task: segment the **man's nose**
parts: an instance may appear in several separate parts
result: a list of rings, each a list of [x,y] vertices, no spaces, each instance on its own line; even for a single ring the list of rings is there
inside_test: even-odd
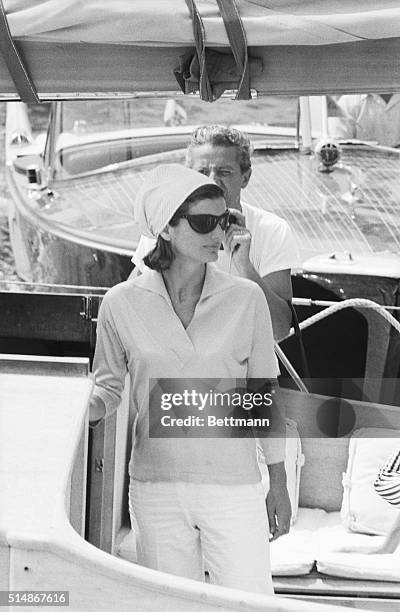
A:
[[[213,169],[210,169],[209,174],[209,178],[213,180],[217,185],[221,186],[221,181],[220,177],[217,172]]]

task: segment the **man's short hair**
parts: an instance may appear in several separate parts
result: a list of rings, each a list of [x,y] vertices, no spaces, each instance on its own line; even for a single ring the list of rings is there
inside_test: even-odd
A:
[[[191,154],[191,150],[197,146],[208,144],[227,148],[232,147],[236,147],[238,154],[238,161],[242,174],[251,168],[251,162],[252,146],[247,134],[234,128],[218,125],[204,125],[196,128],[193,132],[187,150],[187,162],[190,166]]]

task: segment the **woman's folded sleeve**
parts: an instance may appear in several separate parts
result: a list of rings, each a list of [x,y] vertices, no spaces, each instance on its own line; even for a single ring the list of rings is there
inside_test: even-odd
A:
[[[127,364],[126,353],[123,344],[119,335],[111,309],[107,302],[103,300],[98,316],[96,348],[93,365],[93,370],[95,378],[95,384],[94,395],[103,400],[106,408],[106,416],[115,411],[121,400],[121,396],[124,386],[127,369]]]
[[[262,447],[267,465],[284,461],[285,455],[285,445],[286,425],[284,408],[280,399],[279,387],[277,381],[279,370],[274,348],[274,340],[270,314],[266,299],[261,289],[256,284],[254,318],[252,322],[253,330],[252,349],[248,364],[248,386],[254,391],[258,389],[265,393],[271,393],[272,403],[267,415],[270,419],[270,426],[263,432],[257,431],[255,433]]]
[[[400,449],[390,456],[388,460],[380,470],[374,483],[374,487],[377,493],[386,500],[386,501],[400,509]]]

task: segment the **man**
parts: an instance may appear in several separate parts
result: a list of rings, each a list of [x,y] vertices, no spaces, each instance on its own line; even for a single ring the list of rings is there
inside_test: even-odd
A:
[[[292,296],[290,268],[297,263],[297,255],[291,231],[286,221],[273,214],[251,206],[241,200],[241,190],[247,186],[251,176],[251,146],[248,136],[235,129],[216,125],[198,127],[193,133],[188,147],[186,162],[189,167],[209,176],[222,188],[227,205],[235,217],[236,222],[232,224],[226,235],[226,241],[229,247],[235,244],[235,237],[246,229],[243,242],[237,244],[232,256],[228,256],[222,249],[217,264],[225,270],[250,279],[259,284],[265,294],[270,310],[275,339],[280,339],[286,336],[289,330],[291,321],[291,311],[288,303]],[[286,484],[286,476],[284,462],[268,464],[270,485],[267,501],[267,508],[272,540],[289,531],[291,510]],[[136,266],[136,274],[145,268],[142,259],[154,246],[154,242],[142,236],[132,261]]]
[[[346,95],[341,96],[336,100],[331,100],[328,109],[329,115],[329,127],[331,135],[340,139],[355,139],[375,142],[382,146],[398,147],[400,143],[400,94],[380,94],[370,93],[368,94]]]
[[[176,126],[186,124],[187,120],[187,115],[185,109],[172,98],[167,100],[164,111],[164,115],[163,117],[165,126]]]
[[[379,471],[378,475],[374,483],[374,488],[379,495],[388,502],[400,510],[400,450],[398,450],[390,456],[384,465]],[[385,539],[380,548],[373,552],[384,554],[389,554],[394,552],[398,548],[400,541],[400,515],[399,515]]]
[[[386,501],[400,510],[400,450],[396,450],[387,460],[383,466],[381,467],[373,484],[375,491]],[[377,554],[392,554],[398,549],[400,542],[400,512],[388,532],[381,543],[376,546],[367,545],[361,549],[360,545],[344,546],[338,548],[333,552]]]
[[[238,130],[216,125],[198,127],[193,133],[187,151],[186,165],[211,177],[223,190],[227,205],[236,218],[236,223],[232,225],[230,236],[242,228],[248,228],[252,241],[243,242],[236,250],[231,260],[222,250],[218,262],[220,268],[257,282],[265,294],[271,314],[275,339],[280,340],[288,334],[292,316],[288,302],[292,296],[290,270],[297,262],[297,255],[291,231],[286,221],[276,215],[249,205],[241,200],[241,191],[248,185],[251,175],[251,145],[247,136]],[[132,260],[140,272],[144,269],[143,258],[155,245],[151,239],[142,237]]]

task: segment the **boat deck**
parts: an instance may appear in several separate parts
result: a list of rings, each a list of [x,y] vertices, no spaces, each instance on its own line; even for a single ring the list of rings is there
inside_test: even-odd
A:
[[[345,148],[341,161],[331,173],[320,172],[315,155],[302,155],[298,151],[270,148],[256,151],[253,167],[253,177],[243,196],[249,203],[282,216],[289,222],[294,232],[302,261],[318,254],[333,252],[349,252],[353,254],[400,253],[400,154],[377,150],[361,146]],[[38,216],[45,226],[69,232],[78,239],[91,238],[113,250],[134,251],[139,237],[138,229],[134,218],[134,204],[136,193],[142,179],[142,173],[157,163],[183,160],[183,151],[177,150],[113,165],[106,171],[98,171],[56,182],[53,187],[56,197],[50,200],[46,194],[30,202],[30,212]]]

